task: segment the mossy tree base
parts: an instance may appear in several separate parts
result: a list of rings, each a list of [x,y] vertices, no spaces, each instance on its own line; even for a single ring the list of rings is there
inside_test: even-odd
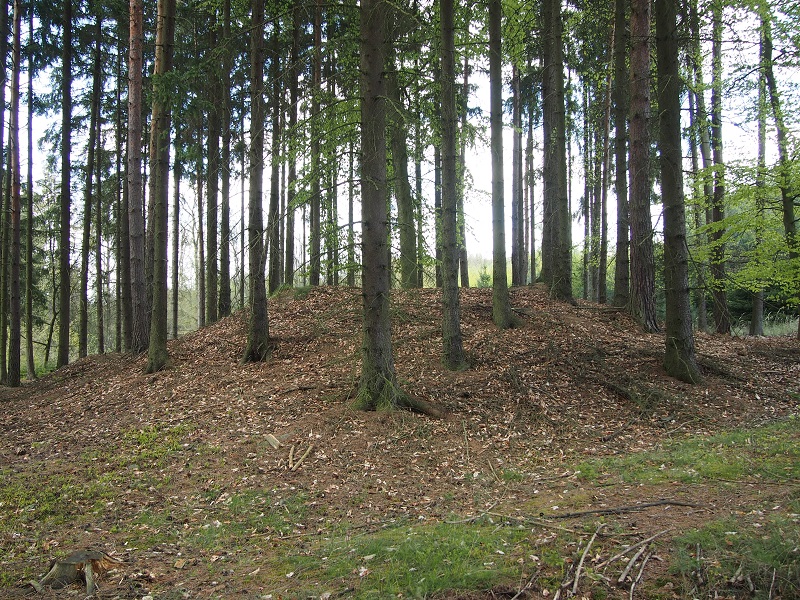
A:
[[[440,419],[443,415],[442,411],[426,401],[414,398],[400,388],[396,382],[381,378],[379,382],[375,383],[365,382],[362,378],[353,407],[359,410],[370,411],[391,412],[397,410],[407,410]]]

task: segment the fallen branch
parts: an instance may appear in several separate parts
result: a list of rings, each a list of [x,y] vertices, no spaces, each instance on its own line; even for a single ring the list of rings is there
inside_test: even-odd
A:
[[[586,557],[592,545],[600,531],[605,525],[603,522],[597,528],[587,544],[583,552],[576,570],[576,573],[572,589],[572,596],[576,595],[583,565]]]
[[[556,515],[550,515],[540,514],[541,518],[558,519],[563,519],[580,517],[590,515],[611,515],[630,512],[634,512],[657,506],[663,506],[667,505],[697,508],[702,505],[673,500],[661,500],[654,502],[646,503],[638,505],[626,506],[604,509],[600,509],[574,512]]]
[[[620,584],[624,582],[635,563],[646,550],[646,545],[643,545],[634,556],[630,559],[628,563],[616,581]]]
[[[291,453],[290,456],[290,471],[296,471],[300,465],[301,465],[305,458],[309,455],[313,448],[313,444],[311,444],[301,457],[292,465],[291,462]],[[295,449],[293,445],[292,450]]]
[[[607,565],[620,558],[629,552],[644,545],[673,530],[675,528],[668,528],[635,544],[631,545],[621,552],[596,566],[597,570]]]
[[[645,566],[649,560],[653,556],[652,552],[646,555],[643,560],[636,578],[632,581],[629,593],[629,600],[633,600],[633,594],[635,586],[638,584],[642,577]]]

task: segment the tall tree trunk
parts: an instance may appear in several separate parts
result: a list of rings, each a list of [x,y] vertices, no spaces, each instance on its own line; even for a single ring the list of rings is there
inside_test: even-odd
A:
[[[121,35],[116,47],[118,51],[116,73],[116,126],[115,130],[116,148],[117,202],[117,215],[116,224],[118,277],[117,282],[117,351],[130,350],[131,346],[133,323],[131,296],[130,257],[127,173],[124,175],[122,163],[123,155],[123,124],[122,88],[125,76],[125,55]],[[121,19],[118,24],[118,31],[123,31],[129,24]]]
[[[181,181],[183,174],[183,158],[180,145],[184,143],[182,136],[183,130],[180,123],[176,122],[175,141],[175,155],[173,165],[174,184],[173,189],[172,224],[172,271],[171,275],[172,301],[171,309],[172,315],[172,339],[177,339],[179,331],[179,300],[180,296],[179,285],[179,259],[180,237],[180,199]]]
[[[70,309],[71,287],[70,249],[71,177],[71,144],[72,96],[71,92],[72,80],[72,0],[64,0],[63,9],[62,35],[62,106],[61,163],[60,218],[59,265],[59,325],[57,367],[65,366],[69,361],[70,347]]]
[[[533,156],[534,143],[533,139],[534,117],[534,108],[531,102],[528,113],[528,130],[527,153],[527,184],[529,189],[530,231],[530,282],[534,283],[537,278],[536,253],[536,248],[535,187],[536,176],[535,171]]]
[[[33,340],[33,303],[32,299],[34,286],[33,281],[33,198],[33,104],[34,100],[33,87],[33,44],[28,44],[27,54],[28,64],[27,107],[27,201],[26,258],[26,352],[26,362],[27,380],[36,380]],[[28,36],[29,40],[33,40],[34,16],[33,11],[29,11]]]
[[[231,0],[223,0],[223,35],[222,44],[224,48],[222,56],[221,91],[222,100],[221,113],[221,139],[222,143],[220,177],[221,181],[220,214],[219,282],[219,303],[218,316],[223,317],[228,316],[231,312],[230,246],[231,242],[230,221],[231,142],[231,64],[232,60],[231,35]]]
[[[523,237],[522,142],[521,101],[521,90],[519,69],[515,62],[512,66],[512,170],[511,226],[512,233],[511,248],[512,285],[517,286],[524,284],[522,263],[525,253]]]
[[[263,198],[264,143],[266,114],[264,99],[264,74],[265,52],[264,28],[265,12],[264,0],[251,0],[250,66],[251,124],[249,164],[250,168],[249,177],[250,183],[248,217],[249,271],[250,283],[250,316],[247,345],[243,357],[243,362],[260,362],[267,359],[271,352],[270,344],[266,286],[264,267],[265,255],[263,218],[262,214]]]
[[[278,23],[276,19],[273,24],[272,37],[272,55],[270,61],[270,79],[272,83],[272,147],[270,182],[270,195],[267,232],[268,242],[269,269],[268,288],[270,294],[276,292],[281,282],[281,260],[279,228],[280,172],[280,158],[279,153],[281,132],[280,128],[281,116],[281,100],[282,88],[280,76],[280,32]]]
[[[295,203],[297,180],[297,152],[290,152],[287,187],[287,204],[284,271],[284,280],[289,286],[294,287],[295,265]],[[289,91],[290,101],[288,121],[288,128],[290,135],[289,145],[294,146],[298,117],[299,82],[300,72],[299,52],[301,24],[300,19],[299,6],[296,2],[292,8],[292,41],[290,57],[290,72]]]
[[[797,222],[795,215],[794,205],[798,196],[796,180],[791,174],[793,162],[789,152],[788,128],[785,122],[783,112],[774,74],[772,55],[773,47],[771,29],[771,21],[772,17],[767,6],[761,9],[766,19],[762,24],[762,29],[764,33],[764,56],[763,60],[766,85],[773,117],[775,122],[779,156],[779,169],[778,186],[781,192],[782,218],[790,262],[796,263],[800,257],[800,239],[797,234]],[[798,328],[797,337],[800,338],[800,319],[798,319]],[[800,268],[793,268],[795,275],[800,272]],[[797,284],[797,277],[793,282]]]
[[[205,304],[207,325],[218,321],[219,295],[219,283],[218,279],[219,271],[218,204],[220,165],[221,101],[221,84],[216,65],[212,65],[209,75],[209,103],[211,107],[208,112],[208,129],[206,146],[208,154],[207,163],[208,164],[206,190],[206,279],[206,300]],[[216,32],[212,30],[211,39],[212,48],[217,42]],[[213,16],[211,25],[212,29],[216,29],[216,16]]]
[[[12,66],[11,98],[9,132],[9,143],[11,155],[11,210],[9,215],[11,236],[10,253],[10,327],[8,357],[8,370],[7,381],[9,386],[18,387],[21,382],[21,284],[20,280],[21,262],[21,171],[19,140],[19,113],[21,57],[21,15],[22,11],[21,0],[14,0],[13,17]]]
[[[352,140],[348,147],[348,240],[347,251],[348,255],[347,278],[347,285],[351,287],[355,286],[356,269],[354,223],[354,210],[355,174],[354,157],[355,149]]]
[[[688,280],[688,251],[686,234],[682,171],[680,80],[678,65],[678,47],[675,3],[671,0],[655,0],[659,122],[659,145],[662,194],[664,205],[664,268],[666,303],[666,344],[664,367],[669,375],[688,383],[699,383],[702,378],[696,362],[690,308],[690,294]]]
[[[164,75],[172,69],[174,47],[176,0],[159,0],[158,5],[153,86],[153,103],[151,123],[150,152],[154,195],[152,204],[153,210],[150,216],[153,224],[153,270],[152,311],[147,372],[152,373],[160,370],[166,366],[168,361],[167,344],[167,238],[168,227],[169,165],[171,107],[172,101],[164,84]]]
[[[598,272],[598,302],[604,305],[607,301],[608,237],[608,218],[607,214],[610,164],[611,109],[612,103],[612,69],[608,70],[606,81],[603,120],[602,159],[602,167],[600,201],[600,230]],[[614,36],[612,33],[612,47]]]
[[[650,108],[650,0],[632,0],[631,5],[631,18],[630,145],[630,222],[631,234],[630,257],[631,284],[630,295],[630,312],[647,332],[658,331],[655,297],[655,270],[653,248],[653,229],[650,209],[651,191],[650,168],[650,138],[649,134]]]
[[[97,125],[99,117],[101,92],[101,56],[100,49],[102,29],[99,15],[95,24],[95,42],[92,73],[92,88],[87,160],[85,171],[85,185],[83,229],[81,251],[80,282],[79,337],[78,358],[87,356],[88,350],[88,278],[92,215],[92,207],[94,200],[94,183],[96,154],[99,143],[97,136]]]
[[[727,299],[726,266],[724,235],[725,203],[725,165],[723,159],[722,118],[722,11],[722,0],[713,0],[711,4],[712,11],[712,85],[711,108],[712,112],[711,131],[711,139],[714,168],[714,182],[712,212],[712,227],[710,235],[711,245],[711,273],[713,302],[713,311],[717,333],[729,334],[731,329],[730,316]]]
[[[203,206],[205,171],[203,161],[203,150],[204,130],[202,117],[200,117],[197,130],[197,145],[198,151],[196,163],[196,188],[198,233],[196,244],[198,263],[197,267],[198,287],[197,295],[198,301],[198,327],[203,328],[206,323],[206,264],[206,258],[204,242],[205,236],[203,214]]]
[[[129,227],[132,322],[131,350],[136,353],[144,352],[149,347],[150,315],[150,305],[147,287],[145,261],[145,225],[143,209],[142,150],[142,130],[143,28],[143,0],[130,0],[130,33],[128,83],[128,191]]]
[[[441,0],[440,5],[441,31],[441,92],[442,148],[442,279],[443,323],[442,327],[443,345],[443,361],[446,367],[452,370],[462,369],[466,366],[460,322],[460,304],[458,280],[457,205],[457,185],[456,143],[457,125],[455,83],[455,58],[453,12],[453,0]]]
[[[312,82],[311,117],[312,121],[310,146],[311,162],[311,174],[312,178],[310,204],[310,285],[315,286],[320,285],[321,264],[321,161],[320,138],[321,134],[320,111],[322,57],[322,0],[316,0],[315,6],[313,34],[314,38],[314,49],[312,69]]]
[[[561,0],[544,0],[542,24],[543,40],[543,79],[544,141],[545,151],[544,168],[545,202],[543,227],[548,231],[543,240],[543,249],[545,245],[553,247],[545,256],[547,269],[543,274],[553,296],[558,299],[574,303],[571,286],[572,268],[571,220],[567,171],[565,103],[564,93],[563,28],[561,9]]]
[[[763,242],[764,224],[766,173],[766,115],[767,111],[766,102],[766,79],[764,71],[766,53],[765,34],[765,20],[762,15],[761,24],[761,32],[760,54],[761,70],[759,74],[757,116],[758,138],[757,165],[755,198],[757,211],[755,233],[755,244],[758,248]],[[764,314],[764,288],[760,287],[753,294],[749,332],[750,336],[763,336]]]
[[[398,212],[397,220],[399,233],[400,251],[400,286],[405,289],[417,287],[417,240],[414,213],[414,201],[408,175],[408,134],[406,122],[406,108],[403,103],[397,78],[398,64],[393,54],[390,60],[390,70],[387,76],[387,90],[389,102],[388,115],[392,162],[394,174],[394,189]]]
[[[95,264],[95,274],[97,334],[97,353],[105,353],[105,331],[103,274],[102,257],[103,221],[106,216],[103,207],[102,178],[103,172],[102,149],[103,144],[102,137],[102,99],[101,96],[98,100],[98,113],[95,125],[96,129],[95,137],[96,141],[95,182],[97,205],[95,213],[96,233]],[[102,35],[102,23],[98,17],[97,30],[98,40]],[[102,93],[102,72],[100,86]],[[100,48],[98,44],[98,55],[100,55]]]
[[[695,236],[699,237],[705,211],[703,207],[703,181],[705,174],[701,174],[699,163],[699,136],[695,96],[694,90],[689,89],[688,97],[690,124],[690,132],[689,141],[692,164],[692,172],[695,203],[693,207],[693,212]],[[697,315],[697,330],[706,331],[708,326],[707,321],[707,311],[705,281],[705,263],[701,260],[694,260],[695,272],[694,299]],[[688,67],[691,73],[692,66],[690,58]]]
[[[6,157],[6,165],[2,209],[2,241],[0,245],[0,252],[3,256],[0,260],[0,384],[8,384],[8,347],[10,303],[10,287],[8,283],[10,279],[11,229],[11,200],[12,192],[11,179],[12,161],[10,147]]]
[[[458,194],[457,198],[458,238],[458,246],[461,287],[470,287],[469,274],[468,255],[467,251],[464,203],[466,191],[466,160],[467,124],[469,97],[469,79],[470,73],[469,52],[464,52],[463,65],[462,98],[463,104],[460,108],[460,129],[461,133],[458,166]],[[471,23],[471,12],[469,2],[464,7],[467,11],[466,23]],[[420,170],[417,180],[421,186],[421,159],[417,159],[417,164]],[[420,191],[417,196],[419,202],[422,196]],[[421,282],[418,287],[423,287]]]
[[[627,176],[627,104],[628,88],[627,63],[628,33],[626,15],[626,0],[615,0],[615,17],[613,103],[614,107],[615,133],[614,147],[615,157],[615,189],[617,201],[616,254],[613,305],[619,307],[627,307],[630,300],[630,266],[629,255],[630,233]]]
[[[492,159],[492,221],[493,243],[493,320],[497,327],[504,329],[511,327],[516,323],[511,311],[508,288],[506,258],[504,201],[502,101],[502,42],[501,38],[502,10],[501,0],[490,0],[489,5],[490,110],[490,139]]]
[[[386,20],[391,8],[386,0],[362,0],[360,7],[360,38],[361,78],[360,83],[361,137],[362,243],[362,288],[363,310],[362,372],[356,399],[356,407],[367,410],[386,410],[402,406],[419,409],[423,407],[399,389],[396,378],[392,346],[389,299],[390,285],[388,238],[389,229],[387,203],[386,161],[387,155],[386,132],[386,103],[385,58]]]

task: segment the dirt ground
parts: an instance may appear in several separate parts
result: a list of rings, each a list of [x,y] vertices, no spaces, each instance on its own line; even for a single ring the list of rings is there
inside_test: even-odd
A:
[[[788,495],[797,485],[765,487],[749,481],[726,487],[675,483],[661,487],[625,483],[622,472],[591,483],[579,477],[574,466],[585,460],[641,452],[688,435],[707,436],[724,429],[755,425],[797,413],[800,395],[800,345],[795,339],[733,338],[699,333],[696,342],[705,382],[693,386],[668,378],[662,367],[664,335],[643,333],[623,312],[585,302],[573,307],[552,301],[541,287],[511,289],[511,302],[523,325],[503,332],[491,321],[491,289],[462,290],[462,332],[471,367],[463,372],[447,372],[440,363],[440,295],[429,289],[393,293],[394,351],[399,380],[407,392],[442,409],[443,419],[408,413],[363,413],[350,408],[360,372],[360,290],[321,287],[300,298],[287,291],[270,302],[270,331],[277,344],[271,361],[263,364],[240,364],[246,338],[246,316],[240,313],[169,343],[170,367],[158,374],[144,374],[145,357],[113,354],[90,356],[16,390],[0,389],[0,468],[10,473],[37,472],[43,487],[64,474],[65,464],[84,465],[96,455],[95,479],[113,467],[108,457],[125,452],[133,435],[172,431],[181,431],[180,445],[157,464],[129,464],[132,485],[101,513],[76,505],[69,520],[48,531],[19,531],[0,540],[0,567],[14,583],[0,590],[0,597],[16,597],[33,592],[23,584],[30,573],[43,574],[51,557],[78,547],[98,548],[127,561],[121,575],[108,578],[99,595],[104,598],[174,597],[156,592],[180,588],[184,597],[268,597],[269,580],[247,589],[238,577],[235,558],[229,578],[176,568],[177,549],[166,546],[131,548],[125,530],[144,510],[175,505],[176,515],[201,511],[201,498],[224,498],[255,489],[271,489],[275,499],[304,492],[306,517],[291,535],[313,535],[344,521],[369,531],[393,519],[437,520],[481,518],[539,520],[549,528],[577,528],[582,517],[565,518],[565,513],[612,514],[617,530],[640,539],[662,532],[665,539],[724,514],[747,514],[754,502]],[[546,597],[540,585],[520,585],[467,595],[455,593],[442,598]],[[644,576],[653,582],[666,572],[667,561],[653,559]],[[161,472],[159,486],[133,486],[138,478],[156,477]],[[195,461],[191,449],[202,446],[216,450]],[[269,433],[281,443],[277,449],[267,443]],[[663,597],[679,597],[667,583]],[[278,596],[293,597],[289,586]]]

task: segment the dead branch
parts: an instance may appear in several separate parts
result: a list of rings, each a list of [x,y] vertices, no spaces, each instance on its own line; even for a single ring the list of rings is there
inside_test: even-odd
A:
[[[592,545],[600,531],[605,525],[603,522],[597,528],[595,532],[590,539],[586,546],[578,564],[572,590],[572,595],[576,595],[583,565],[586,557]]]
[[[613,515],[623,513],[640,511],[650,507],[669,505],[697,508],[702,505],[672,500],[662,500],[638,505],[617,507],[608,509],[600,509],[574,512],[556,515],[541,515],[542,517],[552,519],[564,519],[573,518],[591,515]]]
[[[605,566],[620,558],[629,552],[636,549],[673,530],[675,528],[669,528],[662,531],[639,542],[628,547],[621,552],[605,561],[597,565],[597,569],[603,568]]]
[[[311,444],[301,457],[291,466],[291,457],[290,460],[290,471],[296,471],[302,463],[306,457],[310,454],[314,446]],[[294,446],[291,448],[294,449]]]
[[[646,550],[647,546],[643,545],[637,552],[629,561],[616,581],[619,583],[623,583],[636,562],[640,557]]]

